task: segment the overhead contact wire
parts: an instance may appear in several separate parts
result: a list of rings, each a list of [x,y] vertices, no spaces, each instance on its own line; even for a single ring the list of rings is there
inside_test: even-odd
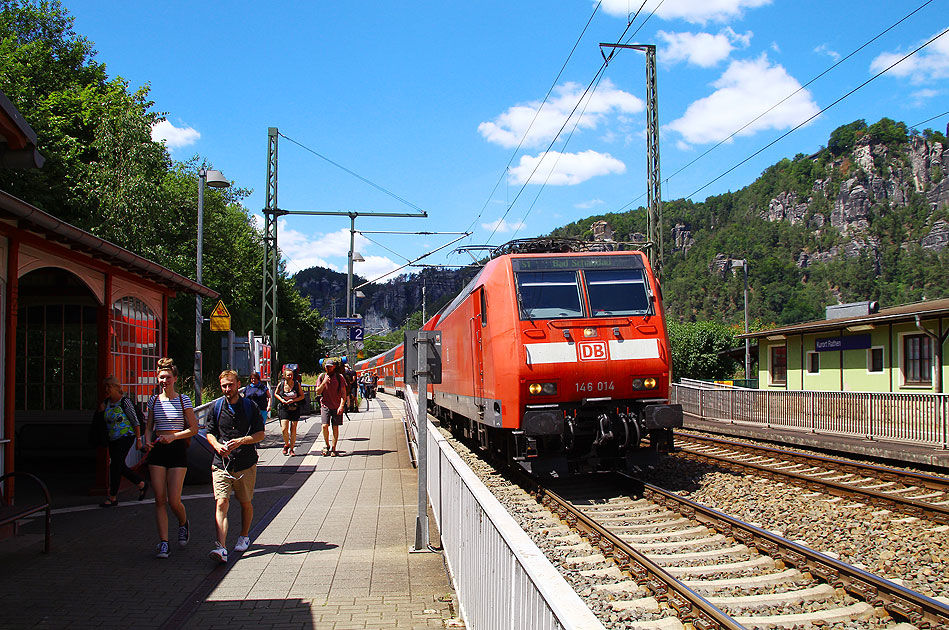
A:
[[[533,126],[543,107],[547,102],[553,90],[556,86],[566,67],[569,62],[602,3],[602,0],[600,0],[594,9],[571,50],[547,92],[530,123],[513,152],[510,159],[483,206],[466,231],[471,232],[473,228],[483,215],[484,212],[504,178]]]
[[[427,213],[422,208],[398,195],[360,175],[342,165],[282,133],[278,132],[280,136],[293,143],[323,160],[340,169],[381,192],[414,209],[423,214]]]
[[[736,169],[820,115],[827,111],[890,70],[949,32],[949,27],[923,44],[862,83],[819,111],[744,159],[685,197],[688,199]]]
[[[836,62],[766,110],[686,164],[666,178],[667,182],[674,177],[691,166],[753,124],[803,90],[852,57],[935,0],[928,0],[914,10]]]
[[[590,92],[593,87],[598,84],[601,79],[609,60],[613,55],[612,51],[609,58],[604,58],[604,60],[594,77],[587,86],[561,127],[552,139],[544,153],[545,157],[547,155],[575,113],[577,109]],[[512,200],[505,212],[495,226],[488,238],[486,243],[490,244],[490,242],[496,233],[499,227],[503,224],[504,220],[509,213],[513,206],[535,174],[543,161],[543,158],[538,160],[537,164],[528,177],[527,177],[515,196],[514,200]],[[626,28],[621,35],[620,40],[627,35],[626,34],[648,0],[644,0],[642,4],[631,21],[629,21]],[[509,161],[508,168],[513,161],[513,155],[510,163]],[[575,129],[579,122],[579,118],[575,124]],[[643,26],[640,25],[636,32]],[[588,99],[587,104],[590,103]],[[525,133],[525,139],[527,134]],[[569,142],[569,136],[567,140]],[[543,185],[541,189],[543,191]],[[566,145],[565,141],[564,148]],[[572,136],[572,131],[570,135]]]

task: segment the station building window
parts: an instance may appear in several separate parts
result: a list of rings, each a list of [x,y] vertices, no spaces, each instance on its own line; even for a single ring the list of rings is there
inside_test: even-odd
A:
[[[873,373],[882,373],[884,370],[884,360],[883,347],[874,347],[867,350],[867,360],[868,372]]]
[[[769,371],[771,384],[776,385],[787,385],[787,349],[785,345],[780,346],[774,346],[770,348],[770,362]]]
[[[908,385],[932,385],[932,342],[928,336],[921,334],[903,336],[902,341],[904,383]]]
[[[97,403],[98,336],[96,299],[85,285],[73,274],[57,268],[43,268],[26,274],[20,279],[16,347],[15,409],[26,411],[56,411],[94,409]]]
[[[159,342],[161,338],[158,318],[144,302],[135,297],[123,297],[113,303],[111,311],[112,345],[111,349],[112,375],[116,376],[129,398],[141,404],[145,403],[155,388],[155,377],[160,351]]]
[[[807,352],[807,372],[810,374],[818,374],[820,371],[820,353],[816,352]]]

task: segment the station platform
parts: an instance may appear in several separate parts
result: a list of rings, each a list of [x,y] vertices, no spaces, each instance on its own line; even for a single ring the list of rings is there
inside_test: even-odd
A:
[[[297,457],[283,456],[279,424],[270,422],[260,450],[250,549],[242,553],[232,552],[240,526],[239,504],[232,498],[229,515],[228,565],[215,564],[207,557],[214,543],[214,505],[210,485],[185,485],[184,502],[191,524],[191,540],[185,548],[177,546],[173,515],[169,559],[155,559],[157,541],[152,494],[139,503],[136,489],[120,493],[118,507],[98,508],[101,497],[57,495],[57,479],[50,483],[54,506],[51,554],[42,554],[42,519],[23,524],[19,536],[0,539],[0,625],[4,628],[292,628],[347,629],[459,627],[456,599],[440,552],[409,553],[414,542],[417,505],[416,471],[410,464],[402,421],[402,400],[382,395],[345,421],[340,431],[339,457],[323,457],[318,416],[300,422]],[[430,518],[431,540],[437,543],[439,534]]]
[[[834,452],[846,455],[868,457],[894,465],[920,465],[928,468],[949,470],[949,450],[930,445],[855,437],[825,433],[814,433],[809,431],[767,426],[752,423],[701,418],[685,413],[684,428],[715,433],[724,435],[772,442],[791,447],[797,446]]]

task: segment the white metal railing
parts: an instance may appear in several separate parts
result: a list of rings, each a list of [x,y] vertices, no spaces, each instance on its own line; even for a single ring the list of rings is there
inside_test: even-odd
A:
[[[815,433],[834,434],[877,440],[901,441],[949,448],[949,394],[761,390],[722,388],[709,389],[690,385],[673,384],[671,400],[682,405],[685,413],[706,419],[755,424],[771,427],[803,430]]]
[[[506,510],[463,461],[432,423],[426,419],[423,435],[427,438],[427,492],[439,530],[446,560],[458,595],[461,613],[467,627],[476,630],[509,630],[513,628],[603,630],[603,625]],[[405,411],[411,439],[418,439],[417,396],[407,384],[405,398]]]

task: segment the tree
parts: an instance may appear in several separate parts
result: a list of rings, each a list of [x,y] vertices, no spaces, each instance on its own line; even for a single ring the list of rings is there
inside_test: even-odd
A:
[[[667,326],[672,351],[673,377],[678,380],[682,378],[705,379],[724,379],[734,374],[737,364],[734,359],[722,354],[723,351],[733,348],[737,345],[734,330],[722,323],[709,321],[689,323],[679,323],[670,321]]]
[[[151,140],[151,129],[164,115],[154,111],[147,85],[133,92],[121,77],[109,78],[104,64],[96,61],[92,42],[73,31],[74,20],[58,0],[0,0],[0,88],[14,103],[38,135],[39,150],[46,158],[45,168],[26,171],[0,170],[0,187],[63,220],[154,261],[186,277],[195,276],[198,168],[204,164],[198,156],[184,163],[173,163],[164,146]],[[230,310],[235,331],[259,327],[262,262],[262,234],[241,202],[250,192],[233,186],[225,190],[207,189],[205,199],[205,251],[202,263],[204,284],[218,291]],[[281,265],[278,282],[278,310],[281,360],[314,366],[321,353],[319,337],[322,320],[296,290]],[[193,355],[194,296],[173,298],[169,308],[169,354],[179,358],[179,364],[189,367],[192,362],[180,359]],[[220,369],[220,335],[203,335],[206,372],[212,374]],[[205,302],[206,317],[215,304]]]

